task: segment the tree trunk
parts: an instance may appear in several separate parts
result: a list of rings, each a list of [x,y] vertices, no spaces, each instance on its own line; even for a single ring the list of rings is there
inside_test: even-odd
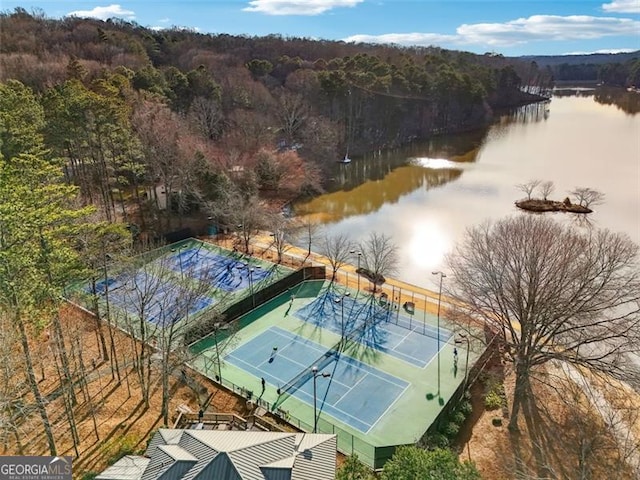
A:
[[[518,418],[520,410],[527,398],[529,385],[529,367],[518,361],[516,369],[516,380],[510,421],[508,427],[512,431],[519,431],[518,424]]]
[[[36,407],[41,418],[48,444],[49,450],[51,456],[56,456],[57,452],[54,438],[51,426],[46,409],[45,404],[37,383],[35,375],[27,336],[24,324],[19,312],[15,312],[15,319],[19,330],[24,357],[27,370],[28,383],[36,401]]]
[[[169,374],[168,361],[169,363],[168,355],[163,352],[162,379],[162,409],[161,407],[165,427],[168,428],[169,424]]]
[[[53,317],[54,335],[54,339],[56,347],[59,353],[64,377],[63,381],[65,382],[68,387],[71,402],[75,407],[77,401],[73,387],[73,380],[69,366],[68,359],[60,319],[57,312]]]

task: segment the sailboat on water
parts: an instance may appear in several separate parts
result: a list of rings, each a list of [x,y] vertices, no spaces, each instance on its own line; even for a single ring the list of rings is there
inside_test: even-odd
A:
[[[343,164],[347,164],[351,163],[351,159],[348,156],[348,154],[345,154],[344,158],[339,160],[338,161],[338,162]]]

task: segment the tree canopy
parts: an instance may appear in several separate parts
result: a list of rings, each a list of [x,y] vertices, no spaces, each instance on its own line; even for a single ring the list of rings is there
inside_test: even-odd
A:
[[[386,463],[380,476],[381,480],[480,480],[481,476],[474,465],[466,461],[461,463],[455,453],[447,449],[425,450],[411,445],[398,448],[391,459]]]
[[[520,409],[533,399],[530,382],[532,377],[541,374],[539,367],[552,360],[558,360],[604,372],[623,378],[632,372],[625,354],[636,352],[640,341],[640,271],[638,267],[638,247],[627,236],[597,229],[579,231],[548,218],[524,214],[471,228],[465,238],[447,259],[454,278],[452,294],[461,301],[457,313],[472,323],[480,323],[495,333],[505,347],[506,356],[514,365],[516,376],[515,392],[511,412],[510,427],[516,430]]]

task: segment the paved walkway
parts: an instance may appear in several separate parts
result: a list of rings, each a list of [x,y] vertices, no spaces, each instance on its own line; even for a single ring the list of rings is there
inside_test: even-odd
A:
[[[406,302],[414,301],[416,309],[437,313],[438,293],[418,286],[412,285],[394,278],[387,278],[382,289],[378,288],[378,292],[384,291],[392,301],[401,306]],[[308,255],[308,250],[288,244],[283,253],[283,263],[298,267],[305,265],[322,265],[327,267],[330,277],[331,265],[327,257],[314,252]],[[356,274],[356,265],[346,264],[339,269],[335,279],[340,283],[354,289],[360,288],[371,292],[370,284],[368,280]],[[266,232],[251,238],[252,254],[261,256],[277,262],[277,252],[273,240],[274,239]],[[215,239],[209,238],[209,240],[227,248],[233,248],[233,237]],[[454,303],[453,299],[443,295],[441,299],[441,308],[445,309]]]
[[[618,444],[620,455],[634,471],[636,478],[640,479],[640,451],[637,446],[640,445],[640,439],[636,438],[633,431],[625,420],[623,416],[606,398],[597,386],[586,377],[576,368],[566,362],[561,362],[561,368],[565,375],[575,383],[583,392],[593,407],[600,415],[606,426],[610,428]]]

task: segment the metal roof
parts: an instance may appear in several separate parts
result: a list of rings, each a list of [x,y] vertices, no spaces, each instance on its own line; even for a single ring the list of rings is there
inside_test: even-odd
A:
[[[105,470],[95,478],[98,480],[139,480],[142,476],[142,474],[150,461],[150,458],[139,456],[127,455]]]
[[[209,447],[221,452],[231,452],[271,442],[278,439],[285,438],[290,438],[295,439],[295,434],[290,433],[270,432],[227,431],[205,430],[187,430],[184,434],[194,437]]]
[[[305,434],[274,432],[160,429],[153,437],[147,452],[148,457],[125,457],[96,478],[100,480],[154,480],[160,478],[164,480],[176,480],[213,478],[239,480],[293,479],[302,480],[334,479],[336,462],[336,436],[325,434]],[[126,462],[138,464],[138,469],[125,475],[118,475],[126,470]]]
[[[164,451],[175,460],[192,461],[196,462],[198,459],[183,448],[178,445],[162,445],[157,447]]]
[[[293,468],[295,458],[296,457],[293,456],[267,464],[260,466],[263,468]]]

